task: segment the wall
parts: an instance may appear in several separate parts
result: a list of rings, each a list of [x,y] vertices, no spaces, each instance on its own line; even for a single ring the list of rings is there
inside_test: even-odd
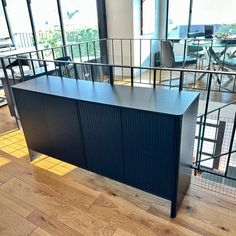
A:
[[[121,41],[117,40],[109,41],[108,45],[109,55],[109,62],[112,64],[141,66],[154,66],[154,57],[155,53],[159,50],[159,42],[156,40],[152,40],[152,43],[150,45],[150,40],[144,40],[144,39],[156,39],[165,37],[166,11],[167,0],[156,0],[156,14],[155,33],[145,35],[141,35],[141,9],[140,0],[106,0],[107,23],[108,33],[108,38],[135,38],[130,47],[130,40],[122,41],[123,53],[123,57],[121,57]],[[116,69],[116,75],[130,76],[130,71]],[[141,44],[139,39],[143,39]],[[114,51],[114,57],[112,54]],[[139,70],[135,72],[139,73]]]
[[[108,38],[133,38],[133,0],[106,0],[107,24]],[[114,40],[113,42],[109,40],[108,45],[109,63],[119,65],[123,64],[124,65],[130,65],[130,62],[132,55],[130,57],[130,45],[129,41],[125,41],[121,42],[120,40]],[[115,71],[116,75],[120,75],[124,74],[126,76],[130,76],[130,71],[125,71],[117,68]],[[123,49],[123,56],[121,57],[121,43]]]

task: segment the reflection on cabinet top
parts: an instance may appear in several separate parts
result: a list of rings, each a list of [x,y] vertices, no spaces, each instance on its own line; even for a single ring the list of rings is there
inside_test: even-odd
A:
[[[121,85],[113,85],[106,83],[85,81],[66,78],[62,78],[55,76],[42,76],[13,86],[14,88],[56,96],[68,98],[77,100],[103,104],[147,111],[180,116],[186,111],[193,101],[197,99],[200,93],[186,91],[170,90],[159,88],[154,89],[150,88],[133,87]]]

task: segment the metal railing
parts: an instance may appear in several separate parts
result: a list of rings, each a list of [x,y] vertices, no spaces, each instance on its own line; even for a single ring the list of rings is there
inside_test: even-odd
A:
[[[181,90],[194,90],[198,91],[205,90],[206,92],[205,109],[204,114],[198,117],[198,128],[196,138],[196,157],[193,163],[193,168],[196,175],[200,174],[204,177],[204,173],[233,181],[236,179],[236,175],[232,176],[232,159],[234,159],[235,151],[234,143],[235,141],[235,129],[236,117],[226,121],[229,131],[227,136],[223,137],[223,140],[219,146],[223,147],[223,141],[228,142],[228,149],[216,152],[216,142],[213,141],[213,150],[207,158],[203,158],[204,152],[204,145],[209,139],[207,136],[209,123],[213,120],[216,123],[210,124],[210,127],[214,126],[216,130],[213,136],[219,136],[219,126],[223,121],[221,114],[223,110],[230,106],[234,107],[235,101],[222,107],[216,109],[209,112],[209,107],[210,97],[213,92],[220,92],[235,93],[235,85],[236,71],[230,72],[222,70],[217,71],[208,69],[172,68],[161,67],[152,65],[153,61],[149,61],[148,65],[134,65],[135,59],[131,56],[127,62],[124,55],[125,47],[125,39],[119,39],[121,56],[123,59],[121,64],[115,64],[115,42],[117,39],[104,39],[96,41],[86,42],[48,49],[26,52],[8,57],[0,58],[3,72],[6,89],[8,90],[8,98],[9,106],[12,106],[12,113],[18,121],[14,98],[11,89],[11,85],[18,83],[44,75],[56,75],[55,79],[66,77],[74,79],[80,79],[89,80],[93,82],[105,82],[113,84],[121,84],[131,86],[146,86],[154,88],[159,87],[164,87]],[[232,86],[231,90],[225,90],[217,84],[217,78],[227,78],[232,81]],[[197,75],[204,75],[205,79],[204,87],[197,86]],[[131,45],[135,41],[144,43],[140,39],[126,39]],[[208,161],[214,161],[211,167],[203,165]],[[133,55],[133,47],[131,46],[128,54]],[[230,182],[231,186],[236,187],[236,184]],[[71,60],[64,60],[67,56]],[[215,119],[212,115],[217,114]],[[104,48],[108,49],[104,52]],[[84,51],[82,54],[82,47]],[[113,46],[114,48],[110,51]]]
[[[119,65],[123,66],[115,71],[116,78],[120,80],[125,80],[130,77],[130,73],[125,66],[134,67],[141,67],[133,70],[135,79],[139,83],[152,85],[153,75],[151,71],[145,68],[160,67],[166,67],[162,64],[160,56],[163,52],[161,45],[162,39],[140,39],[108,38],[98,40],[90,41],[43,49],[33,51],[29,50],[12,56],[19,57],[23,56],[28,58],[37,59],[43,59],[54,60],[62,57],[69,56],[72,61],[83,62],[91,62],[107,64]],[[236,41],[230,40],[228,43],[218,39],[195,39],[171,39],[176,58],[182,57],[182,63],[175,63],[177,68],[192,68],[191,72],[185,73],[185,79],[183,82],[183,88],[189,89],[208,90],[209,73],[205,71],[236,71],[236,63],[234,68],[227,65],[229,49],[236,45]],[[231,93],[236,91],[236,78],[235,74],[213,74],[214,81],[210,90],[227,92]],[[166,73],[162,74],[158,74],[156,79],[164,85],[169,87],[176,86],[174,79],[176,75],[173,70],[169,70],[170,72],[168,76]],[[190,56],[196,59],[196,63],[190,64],[184,61]],[[163,77],[170,77],[164,81]],[[214,54],[210,53],[214,48]]]

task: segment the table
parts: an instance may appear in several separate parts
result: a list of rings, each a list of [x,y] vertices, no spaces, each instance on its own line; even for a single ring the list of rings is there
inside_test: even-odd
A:
[[[205,70],[209,70],[212,69],[213,63],[217,64],[218,63],[214,60],[217,59],[219,59],[225,54],[228,49],[229,48],[236,47],[236,40],[230,39],[229,40],[225,39],[219,39],[213,38],[215,39],[211,39],[197,38],[199,39],[195,39],[187,40],[187,46],[198,47],[202,47],[204,50],[207,57],[209,61],[209,63],[205,69]],[[220,52],[217,52],[213,49],[221,49]],[[202,75],[198,78],[200,79],[204,76]],[[218,58],[215,57],[217,56]],[[214,71],[214,66],[213,69]]]
[[[52,76],[43,76],[35,79],[21,83],[12,87],[26,140],[32,159],[37,158],[37,153],[42,153],[104,176],[140,189],[167,199],[171,201],[171,217],[175,217],[190,183],[193,152],[199,93],[183,91],[171,91],[163,89],[156,89],[121,86],[95,82],[77,80]]]

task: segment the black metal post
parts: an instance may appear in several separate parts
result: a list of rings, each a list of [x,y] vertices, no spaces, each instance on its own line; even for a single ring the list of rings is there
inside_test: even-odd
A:
[[[182,91],[183,89],[183,83],[184,77],[184,73],[182,70],[180,73],[180,78],[179,87],[179,91]]]
[[[204,116],[203,125],[201,139],[201,141],[199,153],[199,164],[201,160],[201,156],[203,147],[204,137],[206,124],[206,120],[207,116],[209,103],[210,97],[211,88],[212,76],[213,76],[211,72],[210,75],[209,79],[208,88],[206,102]]]
[[[6,7],[7,9],[7,4],[6,0],[2,0],[2,3],[4,14],[6,21],[7,27],[9,34],[9,35],[13,42],[14,47],[15,45],[14,38],[10,22],[7,10]]]
[[[31,6],[31,0],[27,0],[27,6],[30,20],[31,28],[32,29],[34,44],[37,51],[38,49],[38,45],[37,36],[34,23],[32,11]]]
[[[131,67],[131,85],[133,88],[133,78],[134,76],[133,67]]]
[[[156,87],[156,69],[154,69],[154,73],[153,86],[154,90]]]
[[[114,82],[114,77],[113,72],[113,68],[110,64],[109,66],[109,70],[110,84],[112,84],[113,86]]]
[[[229,166],[230,162],[230,160],[232,152],[233,145],[234,141],[236,126],[236,113],[235,111],[234,122],[234,123],[232,131],[230,143],[229,147],[229,151],[226,167],[225,176],[227,176]]]
[[[62,11],[61,4],[61,0],[57,0],[57,5],[59,17],[60,25],[62,40],[64,47],[66,44],[66,36],[64,28],[64,24]],[[67,52],[64,53],[67,54]]]

